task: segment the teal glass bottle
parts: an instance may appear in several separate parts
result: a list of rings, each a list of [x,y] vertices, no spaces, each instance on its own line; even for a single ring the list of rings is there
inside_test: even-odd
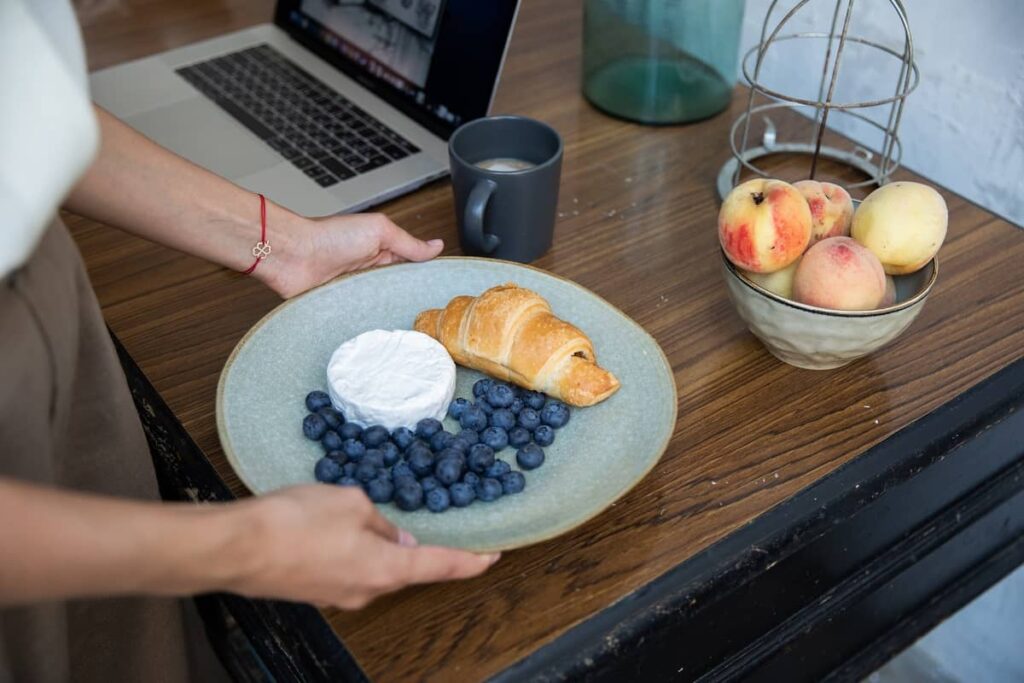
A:
[[[617,117],[649,124],[681,123],[707,118],[725,109],[730,102],[737,72],[739,40],[745,0],[584,0],[583,61],[583,91],[587,99],[598,108]]]

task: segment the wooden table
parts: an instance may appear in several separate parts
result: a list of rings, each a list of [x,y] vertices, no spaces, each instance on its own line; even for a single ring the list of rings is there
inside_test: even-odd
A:
[[[790,678],[864,674],[1024,559],[1024,411],[1015,410],[1024,400],[1024,233],[948,191],[950,226],[937,285],[913,328],[881,353],[825,374],[795,369],[772,358],[735,315],[718,272],[715,176],[726,155],[727,129],[744,104],[741,96],[723,116],[684,127],[647,128],[607,118],[580,97],[580,2],[524,0],[494,111],[529,114],[549,122],[565,137],[565,157],[555,247],[535,265],[580,282],[629,314],[658,339],[672,364],[679,390],[679,418],[673,441],[653,473],[602,515],[561,538],[507,554],[488,575],[462,584],[410,588],[352,613],[222,597],[216,610],[241,624],[264,664],[278,679],[362,677],[380,681],[589,678],[612,680],[788,674]],[[221,366],[242,334],[279,301],[255,282],[76,217],[69,217],[110,326],[127,350],[123,358],[146,421],[166,497],[205,499],[247,494],[222,455],[215,431],[214,393]],[[91,69],[105,66],[271,19],[271,0],[121,0],[83,16]],[[447,254],[458,254],[449,184],[444,180],[382,207],[396,221],[420,237],[445,237]]]

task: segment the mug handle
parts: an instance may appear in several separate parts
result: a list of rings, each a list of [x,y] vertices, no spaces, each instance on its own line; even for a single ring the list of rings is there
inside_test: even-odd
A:
[[[496,183],[489,179],[483,179],[474,186],[470,193],[465,206],[464,221],[466,229],[466,236],[470,244],[477,250],[487,254],[491,253],[500,245],[500,238],[493,234],[485,232],[483,224],[485,211],[490,198],[497,187]]]

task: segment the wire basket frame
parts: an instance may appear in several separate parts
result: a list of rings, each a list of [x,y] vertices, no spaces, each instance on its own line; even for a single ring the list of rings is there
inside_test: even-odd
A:
[[[722,199],[738,184],[744,168],[763,178],[770,175],[753,163],[767,155],[792,154],[811,157],[808,178],[814,179],[822,158],[834,160],[861,171],[868,180],[846,184],[848,188],[885,184],[902,160],[902,147],[898,134],[906,97],[918,86],[920,76],[914,58],[913,41],[903,0],[885,0],[894,10],[902,29],[903,45],[895,48],[865,37],[849,34],[856,0],[836,0],[829,32],[802,32],[781,34],[784,26],[812,0],[798,0],[773,27],[773,16],[780,0],[772,0],[762,25],[759,43],[748,51],[742,59],[742,72],[749,88],[746,111],[737,118],[730,129],[729,142],[732,155],[719,172],[717,188]],[[768,87],[762,81],[762,68],[771,46],[788,41],[825,41],[817,99],[802,98]],[[850,44],[855,44],[900,60],[899,74],[894,89],[872,99],[843,102],[835,101],[837,85],[845,52]],[[848,150],[823,144],[824,136],[830,117],[842,117],[868,125],[882,134],[881,149],[874,152],[857,145]],[[813,128],[811,141],[781,141],[768,112],[784,109],[805,111]],[[764,127],[761,144],[751,147],[751,125],[757,116],[763,117]],[[888,107],[885,123],[871,119],[864,110]],[[769,101],[755,106],[755,98],[759,95]]]

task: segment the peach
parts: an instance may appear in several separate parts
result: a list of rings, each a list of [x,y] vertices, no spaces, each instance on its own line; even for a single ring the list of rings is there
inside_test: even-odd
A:
[[[811,229],[811,214],[806,200],[793,186],[780,180],[764,179],[753,179],[736,186],[726,198],[720,210],[718,224],[720,243],[728,259],[740,269],[758,273],[770,273],[784,268],[798,259],[810,243]]]
[[[828,237],[849,235],[854,211],[853,203],[849,194],[844,188],[831,183],[812,180],[803,180],[792,184],[804,197],[808,203],[812,218],[812,229],[811,244]]]
[[[895,305],[896,301],[896,293],[894,277],[891,275],[886,275],[886,293],[878,307],[883,308]]]
[[[882,263],[886,273],[894,275],[912,273],[926,265],[935,255],[941,246],[947,231],[948,214],[945,202],[941,195],[930,186],[913,182],[893,182],[873,191],[861,204],[854,215],[851,236],[872,251]]]
[[[800,262],[799,257],[798,260],[783,269],[770,273],[756,273],[747,271],[743,271],[743,275],[748,279],[758,285],[786,299],[793,299],[793,280],[795,272]]]
[[[886,292],[885,273],[879,260],[872,252],[851,238],[840,236],[823,239],[811,246],[803,256],[794,276],[793,295],[796,301],[806,304],[829,309],[854,311],[877,309]]]

